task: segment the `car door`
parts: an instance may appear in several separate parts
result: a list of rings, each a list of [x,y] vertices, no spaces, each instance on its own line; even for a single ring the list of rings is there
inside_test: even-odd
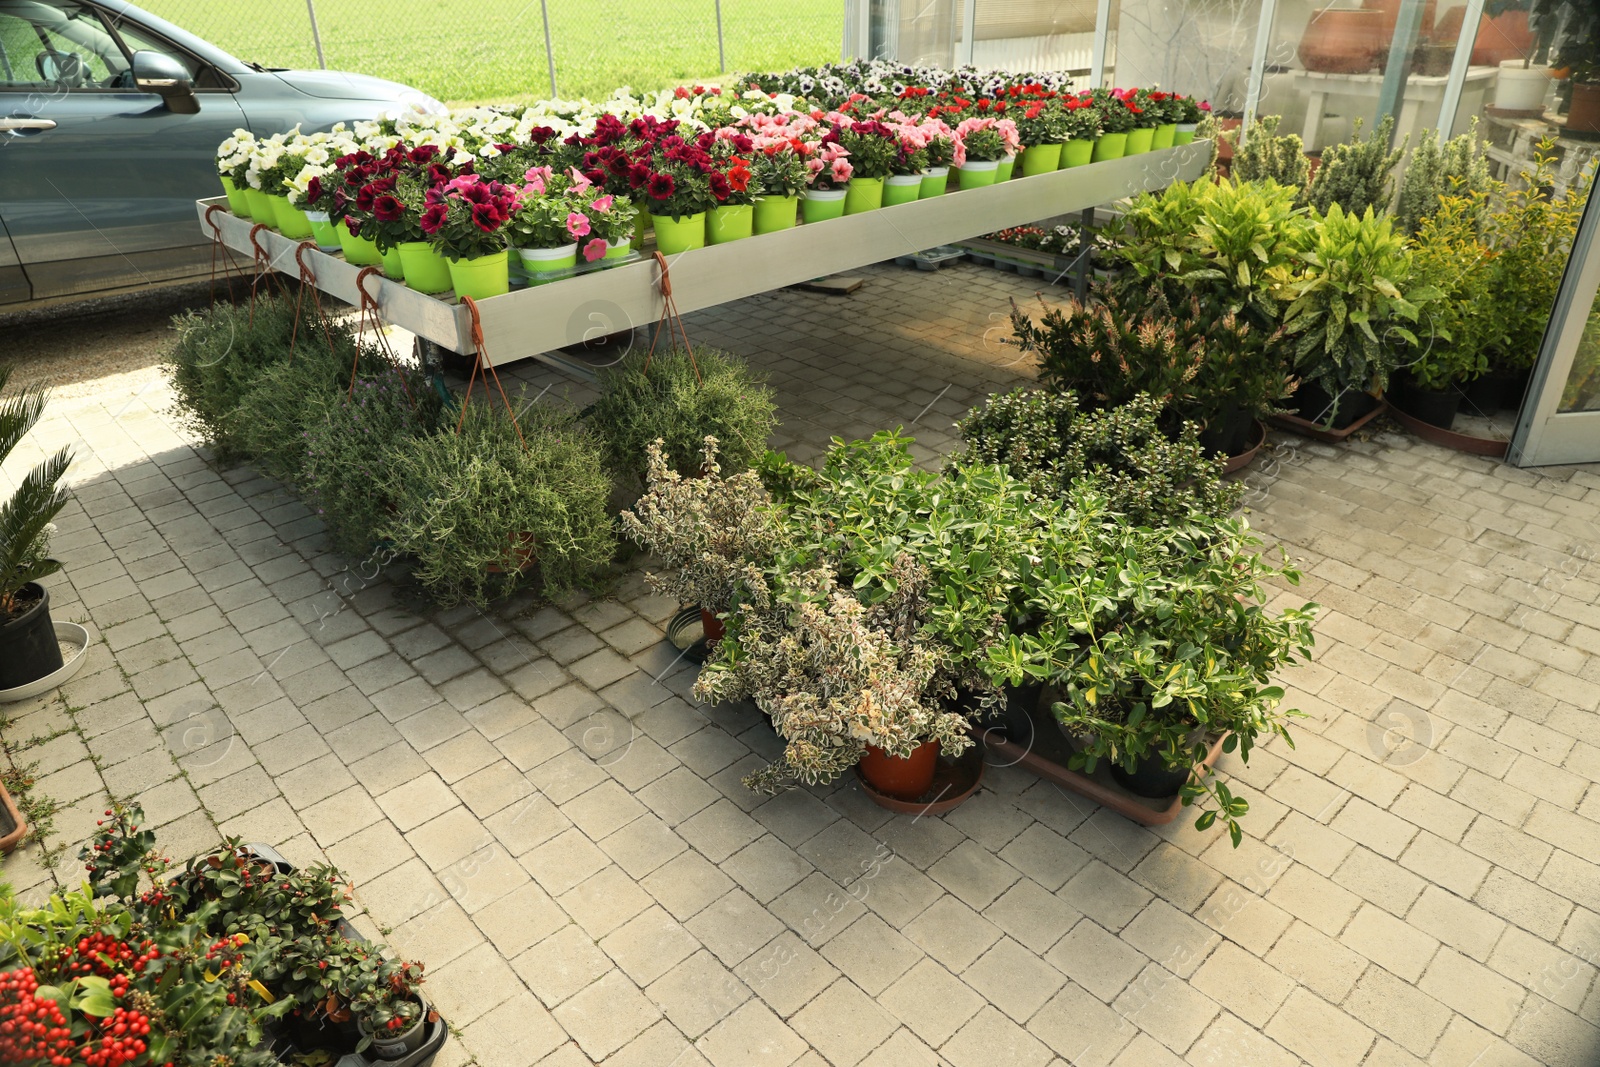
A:
[[[203,237],[195,220],[193,200],[220,192],[213,165],[215,147],[245,120],[228,79],[189,54],[119,16],[114,19],[84,0],[0,0],[0,216],[37,299],[130,286],[204,272],[208,261]],[[180,62],[194,77],[198,114],[175,114],[161,96],[133,88],[132,55],[139,50],[157,50]]]
[[[30,288],[25,274],[4,227],[0,223],[0,305],[27,301],[30,296]]]

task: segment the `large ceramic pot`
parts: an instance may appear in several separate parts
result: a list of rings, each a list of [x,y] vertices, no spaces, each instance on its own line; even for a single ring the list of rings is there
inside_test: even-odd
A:
[[[20,612],[0,622],[0,691],[18,688],[60,670],[64,663],[49,610],[49,592],[37,583],[27,583],[20,588],[17,600],[22,607]]]
[[[1600,134],[1600,83],[1573,81],[1571,100],[1565,127],[1566,133]]]
[[[1471,65],[1495,67],[1508,60],[1520,63],[1534,52],[1535,38],[1529,27],[1527,10],[1507,10],[1496,16],[1482,14],[1470,59]],[[1455,6],[1448,9],[1438,21],[1432,36],[1435,42],[1453,47],[1461,35],[1465,6]]]
[[[1544,65],[1525,66],[1521,60],[1509,60],[1501,63],[1497,73],[1493,106],[1500,111],[1511,112],[1542,113],[1545,98],[1551,83],[1550,69]]]
[[[908,758],[893,757],[870,744],[859,765],[862,774],[875,789],[889,796],[905,800],[915,800],[925,794],[932,783],[940,746],[936,740],[922,743]]]
[[[1308,71],[1330,73],[1364,73],[1375,68],[1386,44],[1384,33],[1386,13],[1381,10],[1345,10],[1324,7],[1315,13],[1298,46],[1298,56]]]

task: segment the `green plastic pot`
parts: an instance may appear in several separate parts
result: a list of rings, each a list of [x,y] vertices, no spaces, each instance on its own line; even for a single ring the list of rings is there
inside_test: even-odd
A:
[[[840,218],[844,213],[846,190],[808,190],[802,202],[802,216],[804,222],[811,223]]]
[[[1160,125],[1155,128],[1152,143],[1152,149],[1162,149],[1174,146],[1177,129],[1177,123],[1168,123]]]
[[[681,218],[669,216],[652,216],[656,238],[656,249],[666,255],[705,247],[707,234],[706,212],[698,212]]]
[[[247,186],[243,191],[247,202],[250,218],[256,222],[272,226],[276,225],[275,213],[271,199],[264,193],[252,187]]]
[[[1173,145],[1182,145],[1190,143],[1195,139],[1198,123],[1181,123],[1176,125]]]
[[[706,239],[711,245],[726,243],[752,236],[754,223],[754,205],[722,205],[708,212],[706,222]]]
[[[229,176],[220,175],[220,181],[228,201],[230,211],[238,217],[245,219],[251,218],[248,200],[243,190],[236,188]]]
[[[1155,131],[1153,127],[1145,127],[1129,131],[1127,135],[1126,149],[1125,154],[1130,155],[1142,154],[1151,150]]]
[[[756,235],[786,230],[796,226],[799,196],[761,196],[755,200],[753,227]]]
[[[521,265],[531,285],[545,284],[558,279],[550,276],[570,271],[577,266],[578,246],[575,242],[554,248],[525,248],[517,250]],[[631,242],[621,242],[624,250],[631,250]]]
[[[342,220],[335,227],[340,246],[348,263],[359,266],[376,266],[381,264],[382,258],[373,240],[353,234]]]
[[[1028,146],[1022,150],[1021,167],[1024,177],[1047,173],[1059,168],[1059,161],[1062,149],[1062,144],[1053,144]]]
[[[965,190],[993,185],[997,181],[999,161],[970,161],[962,167],[958,168],[960,172],[960,188]]]
[[[401,242],[398,247],[406,285],[419,292],[430,293],[443,292],[452,288],[449,265],[443,256],[427,242]]]
[[[947,189],[949,178],[949,167],[934,167],[925,171],[922,177],[919,198],[928,198],[943,195]]]
[[[311,227],[313,238],[321,251],[331,252],[339,250],[341,245],[335,224],[326,212],[307,212],[305,214]]]
[[[630,241],[632,249],[637,250],[642,248],[645,235],[651,232],[653,228],[653,219],[648,211],[642,209],[637,212],[634,232]]]
[[[1124,132],[1103,133],[1095,142],[1092,157],[1092,162],[1099,162],[1123,157],[1127,152],[1128,133]]]
[[[502,250],[486,255],[447,260],[449,275],[453,289],[458,297],[471,297],[475,300],[486,299],[507,293],[509,289],[508,252]]]
[[[312,235],[311,226],[303,211],[293,206],[285,196],[271,196],[270,199],[279,232],[284,236],[298,240],[309,239]]]
[[[397,246],[391,248],[387,251],[381,253],[381,268],[385,276],[391,280],[399,282],[405,282],[404,261]]]
[[[1067,141],[1062,145],[1061,160],[1061,168],[1067,168],[1086,165],[1092,161],[1095,145],[1095,141],[1081,139]]]
[[[607,250],[602,258],[603,261],[616,261],[624,258],[632,253],[633,247],[630,239],[624,238],[607,242]],[[605,265],[617,265],[613,262]]]
[[[885,182],[882,199],[882,206],[887,207],[913,202],[921,197],[922,175],[897,175],[889,178]]]
[[[1014,154],[1006,156],[1001,160],[997,169],[996,183],[1007,181],[1011,179],[1017,161],[1016,156]]]
[[[881,208],[883,201],[884,179],[878,178],[853,177],[849,181],[842,214],[851,215]]]

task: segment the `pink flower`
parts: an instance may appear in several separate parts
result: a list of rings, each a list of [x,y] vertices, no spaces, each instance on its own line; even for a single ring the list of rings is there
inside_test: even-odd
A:
[[[831,176],[834,182],[842,183],[849,180],[853,172],[853,168],[849,160],[841,156],[833,160],[831,167]]]
[[[585,261],[592,262],[603,258],[609,248],[606,241],[597,237],[584,244],[582,251]]]
[[[574,192],[581,193],[587,191],[593,184],[586,175],[581,172],[575,167],[569,169],[573,180],[573,184],[572,188]]]
[[[614,201],[613,195],[606,195],[598,198],[592,203],[592,207],[598,212],[602,214],[607,214],[611,211]]]
[[[524,176],[527,186],[534,194],[541,195],[545,193],[548,181],[553,175],[553,168],[545,165],[528,169]]]
[[[805,161],[806,167],[811,178],[814,179],[825,167],[824,162],[819,158],[813,157]]]
[[[590,222],[585,214],[578,212],[570,212],[566,220],[566,229],[573,238],[580,238],[590,233]]]

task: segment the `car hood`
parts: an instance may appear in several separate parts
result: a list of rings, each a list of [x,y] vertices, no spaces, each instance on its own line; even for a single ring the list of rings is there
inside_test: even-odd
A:
[[[443,111],[443,105],[431,96],[406,85],[366,75],[336,71],[312,70],[274,70],[271,74],[297,91],[314,98],[339,100],[392,101],[398,106],[410,105],[424,111]]]

